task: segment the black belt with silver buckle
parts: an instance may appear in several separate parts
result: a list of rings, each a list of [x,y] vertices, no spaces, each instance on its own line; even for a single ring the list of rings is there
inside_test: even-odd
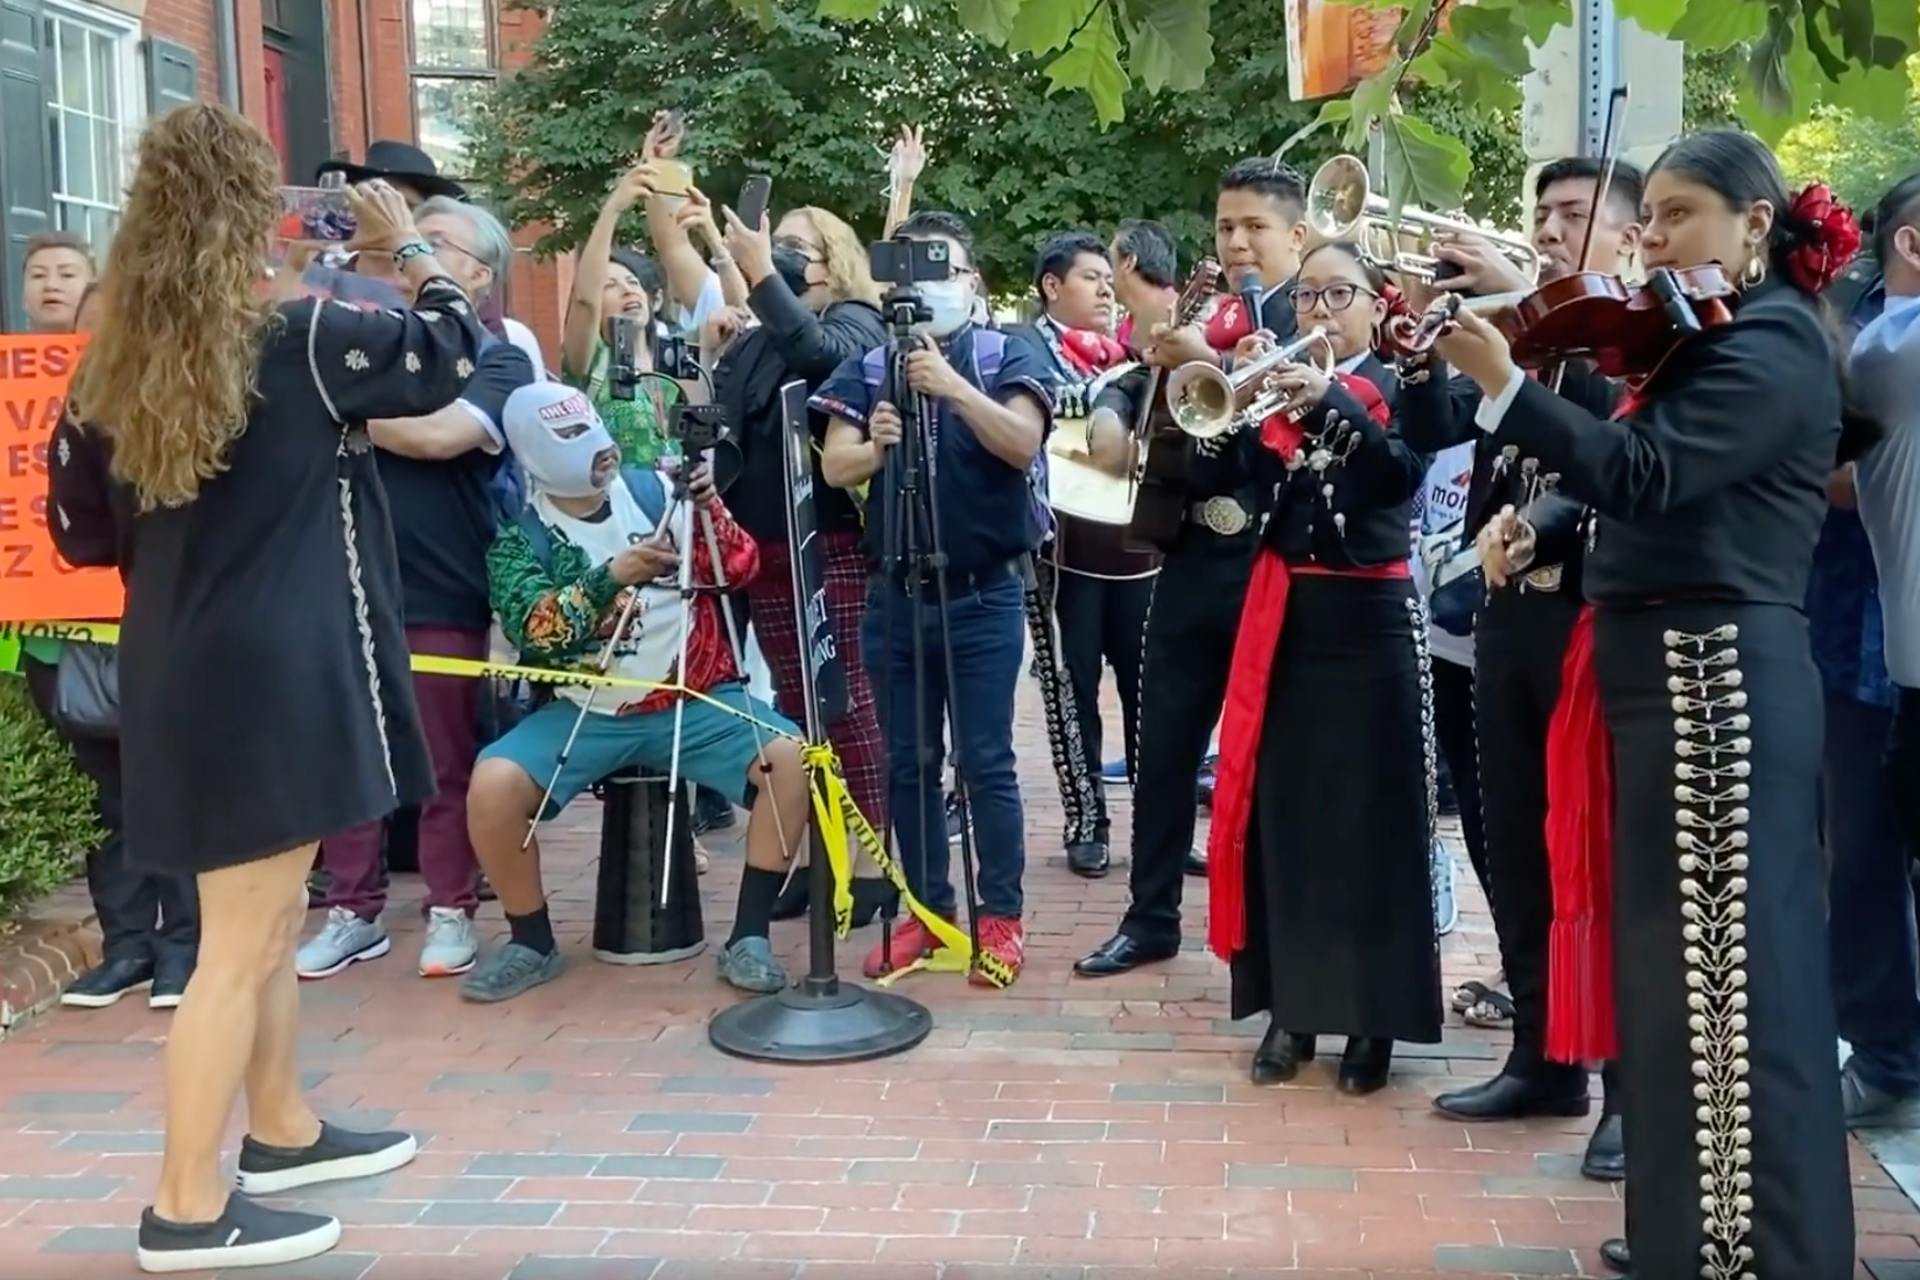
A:
[[[1227,496],[1217,496],[1190,503],[1186,515],[1187,521],[1224,537],[1234,537],[1247,531],[1252,525],[1252,515],[1237,499]]]

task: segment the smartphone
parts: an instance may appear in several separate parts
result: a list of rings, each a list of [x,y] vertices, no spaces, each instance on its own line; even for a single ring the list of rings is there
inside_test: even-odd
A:
[[[685,197],[694,183],[693,171],[686,163],[675,159],[653,161],[652,165],[658,177],[656,189],[660,194]]]
[[[280,217],[277,231],[281,240],[340,243],[351,240],[357,231],[357,220],[349,208],[344,188],[300,187],[284,186],[279,189]]]
[[[758,230],[766,215],[770,198],[771,180],[767,175],[755,174],[749,176],[741,189],[734,211],[749,230]]]

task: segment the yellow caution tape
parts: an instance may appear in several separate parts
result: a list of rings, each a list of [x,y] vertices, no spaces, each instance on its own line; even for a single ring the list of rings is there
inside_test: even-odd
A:
[[[845,938],[851,930],[852,868],[849,834],[900,895],[901,904],[941,943],[939,949],[877,980],[884,987],[914,972],[979,972],[997,987],[1009,987],[1015,976],[1010,967],[988,953],[974,954],[970,937],[951,922],[927,909],[911,892],[903,872],[852,797],[836,754],[830,743],[809,743],[787,728],[773,725],[704,693],[676,684],[606,675],[588,671],[555,669],[434,655],[410,654],[410,666],[415,673],[468,678],[506,678],[553,685],[585,685],[674,692],[700,701],[759,727],[770,735],[799,742],[814,811],[834,880],[833,908],[836,935]],[[39,639],[118,645],[121,630],[117,623],[57,621],[51,622],[0,623],[0,639]]]

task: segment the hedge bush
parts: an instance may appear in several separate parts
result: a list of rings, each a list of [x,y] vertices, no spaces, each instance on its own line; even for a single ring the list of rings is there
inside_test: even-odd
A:
[[[36,898],[70,880],[103,837],[94,820],[95,789],[91,780],[77,767],[70,751],[31,703],[24,678],[0,674],[0,929]]]

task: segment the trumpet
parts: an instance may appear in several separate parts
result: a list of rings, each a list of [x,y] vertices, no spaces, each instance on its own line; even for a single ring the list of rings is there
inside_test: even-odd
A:
[[[1245,389],[1257,387],[1281,366],[1297,362],[1299,356],[1317,343],[1321,348],[1320,369],[1330,377],[1335,359],[1325,329],[1318,327],[1291,342],[1271,349],[1229,373],[1205,360],[1190,361],[1176,369],[1167,377],[1166,392],[1171,413],[1180,430],[1199,439],[1217,438],[1277,411],[1285,397],[1262,393],[1245,411],[1236,407],[1240,395]]]
[[[1529,242],[1517,236],[1492,232],[1464,218],[1449,218],[1411,206],[1401,209],[1397,223],[1389,221],[1390,205],[1384,196],[1371,191],[1365,165],[1353,155],[1337,155],[1320,166],[1309,184],[1306,219],[1315,234],[1328,241],[1348,240],[1357,243],[1382,271],[1424,282],[1433,282],[1441,263],[1430,252],[1436,233],[1456,233],[1486,238],[1531,281],[1538,281],[1540,257]]]

